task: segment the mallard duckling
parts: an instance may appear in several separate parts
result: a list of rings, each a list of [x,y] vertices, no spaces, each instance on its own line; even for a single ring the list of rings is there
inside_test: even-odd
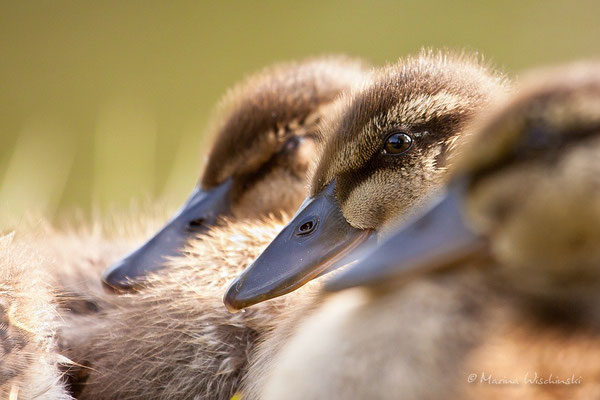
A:
[[[278,358],[260,399],[381,398],[391,397],[440,399],[455,398],[595,398],[599,396],[597,357],[600,352],[600,246],[600,64],[579,64],[539,73],[512,98],[482,117],[473,129],[477,132],[458,165],[446,194],[425,213],[404,226],[362,262],[335,277],[327,286],[331,291],[360,287],[329,297],[324,306],[299,328]]]
[[[256,231],[275,232],[273,226],[281,228],[280,221],[300,203],[305,193],[304,179],[321,138],[315,136],[316,127],[323,115],[331,108],[338,94],[356,84],[369,73],[362,63],[343,58],[327,57],[299,63],[284,64],[264,71],[229,94],[224,104],[233,111],[224,112],[231,120],[223,125],[209,160],[231,157],[231,164],[209,165],[203,179],[210,182],[233,176],[233,199],[237,199],[229,215],[223,216],[222,225],[213,227],[206,238],[194,234],[180,255],[165,263],[172,271],[145,280],[146,289],[133,296],[112,300],[115,308],[103,314],[104,321],[97,320],[83,346],[78,340],[70,339],[64,347],[69,357],[81,364],[91,365],[92,369],[83,395],[90,398],[121,398],[141,393],[147,396],[195,393],[203,398],[229,397],[244,366],[239,360],[256,336],[250,323],[246,324],[245,334],[230,338],[230,325],[244,325],[224,311],[221,301],[223,276],[231,280],[250,260],[248,253],[254,258],[267,242]],[[165,352],[152,357],[154,364],[143,363],[158,348],[165,348]],[[165,324],[179,327],[176,332],[163,332]],[[163,376],[154,384],[147,384],[148,376]],[[132,348],[139,357],[124,357]],[[198,340],[185,340],[190,335],[198,336]],[[191,319],[181,321],[183,311]],[[180,308],[172,308],[166,304],[179,304]],[[228,254],[233,247],[239,254]],[[196,323],[202,323],[202,327],[191,328]],[[142,363],[139,367],[129,368],[135,363]],[[173,377],[168,384],[164,383],[168,376]],[[216,353],[222,354],[222,358],[213,358]],[[140,316],[147,324],[140,325]]]
[[[338,95],[363,79],[366,72],[363,62],[342,57],[322,57],[295,63],[284,63],[268,68],[249,78],[229,91],[222,101],[213,123],[212,131],[216,138],[200,181],[183,207],[164,227],[145,244],[109,268],[102,276],[107,288],[129,290],[144,280],[148,273],[155,272],[163,267],[167,258],[180,255],[182,248],[191,237],[203,233],[216,224],[222,216],[241,219],[255,219],[271,214],[290,213],[298,207],[306,193],[305,185],[306,173],[315,155],[316,129],[321,118]]]
[[[214,196],[224,195],[231,204],[223,214],[229,219],[254,220],[272,214],[279,216],[290,213],[300,203],[306,192],[305,181],[308,168],[315,157],[315,131],[320,120],[340,93],[359,83],[368,72],[365,63],[354,59],[330,56],[310,59],[300,62],[284,63],[267,68],[234,87],[222,100],[211,129],[217,136],[209,157],[200,185],[206,188],[220,187],[213,194],[206,194],[206,200],[198,200],[199,193],[184,206],[184,210],[144,246],[110,268],[104,274],[104,283],[121,290],[131,289],[148,273],[154,271],[161,265],[163,256],[178,254],[187,239],[205,231],[206,226],[216,222],[215,205],[222,207],[226,199],[217,200]],[[149,213],[144,209],[137,211],[144,216],[141,223],[128,215],[118,217],[113,230],[124,231],[108,239],[102,228],[78,229],[62,232],[37,222],[32,234],[24,235],[26,240],[37,240],[42,248],[52,255],[60,267],[50,271],[63,298],[63,308],[78,314],[96,310],[112,302],[101,293],[97,283],[100,272],[136,240],[148,234],[148,226],[156,226],[156,209]],[[199,218],[206,218],[209,224],[199,222]],[[219,182],[226,180],[230,183],[219,186]],[[222,189],[228,185],[228,192]]]
[[[57,364],[67,362],[56,353],[54,344],[55,314],[52,304],[54,300],[45,282],[43,272],[36,267],[43,262],[31,253],[33,249],[13,243],[12,235],[0,237],[0,397],[4,399],[29,399],[66,400],[71,398],[67,393],[62,383]]]
[[[469,119],[503,88],[504,79],[471,57],[455,56],[444,53],[424,52],[416,57],[410,57],[383,68],[350,96],[340,114],[324,123],[329,137],[311,182],[310,194],[291,221],[264,252],[231,285],[224,297],[225,305],[233,311],[291,292],[312,279],[343,264],[346,255],[378,232],[384,231],[390,223],[410,215],[411,209],[425,199],[443,183],[450,151]]]

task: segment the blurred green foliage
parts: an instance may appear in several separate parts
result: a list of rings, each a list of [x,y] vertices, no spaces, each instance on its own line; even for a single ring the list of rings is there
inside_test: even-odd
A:
[[[462,48],[478,51],[511,74],[527,67],[598,55],[600,48],[600,2],[594,0],[571,2],[554,0],[526,1],[321,1],[132,1],[40,1],[22,1],[3,1],[0,5],[0,216],[17,216],[27,210],[42,212],[52,217],[76,207],[88,212],[93,207],[126,206],[132,198],[158,198],[174,207],[183,200],[196,181],[206,147],[205,126],[215,104],[227,88],[248,74],[273,62],[332,52],[361,56],[377,64],[392,61],[423,46]]]

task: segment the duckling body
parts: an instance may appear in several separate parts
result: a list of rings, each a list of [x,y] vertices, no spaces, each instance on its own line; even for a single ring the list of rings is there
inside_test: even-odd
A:
[[[12,235],[0,237],[0,397],[8,399],[20,399],[67,400],[72,398],[66,392],[59,371],[59,363],[67,363],[66,359],[60,357],[56,351],[54,340],[56,326],[55,321],[54,299],[44,280],[43,271],[37,268],[43,260],[33,253],[33,248],[14,243]]]
[[[186,249],[188,256],[175,259],[170,262],[168,273],[154,276],[147,283],[147,287],[136,294],[118,296],[118,308],[110,310],[100,324],[95,327],[87,345],[73,350],[72,358],[92,367],[79,399],[173,398],[228,399],[239,389],[242,376],[247,372],[247,359],[259,340],[278,323],[278,319],[295,308],[295,303],[306,302],[315,288],[308,287],[303,291],[274,303],[269,303],[243,313],[231,314],[222,306],[221,299],[223,288],[236,274],[260,252],[282,226],[281,220],[273,219],[255,223],[233,222],[213,229],[209,234],[192,241]]]
[[[458,249],[432,242],[441,220],[429,218],[438,206],[404,227],[364,261],[335,277],[329,287],[335,289],[352,288],[325,298],[324,305],[302,324],[272,365],[267,381],[253,398],[269,399],[368,398],[448,399],[510,398],[521,399],[596,398],[598,394],[598,368],[595,360],[600,348],[600,328],[598,324],[600,255],[597,245],[600,237],[600,64],[568,66],[549,73],[541,73],[509,100],[485,114],[474,128],[473,146],[467,147],[454,173],[454,184],[468,182],[462,199],[463,219],[478,235],[485,234],[486,246],[457,256]],[[462,230],[454,228],[444,241],[451,241]]]
[[[465,277],[461,282],[425,281],[411,285],[404,290],[383,291],[375,294],[357,290],[351,290],[329,298],[321,298],[319,307],[296,326],[284,333],[275,331],[274,340],[285,343],[270,361],[256,357],[244,386],[249,399],[379,399],[392,398],[415,399],[449,399],[459,397],[461,384],[466,379],[460,364],[461,355],[479,341],[483,321],[478,318],[464,320],[465,311],[479,316],[482,307],[477,302],[481,286],[476,277]],[[263,343],[263,347],[270,347],[270,337]],[[453,339],[449,346],[448,337]]]

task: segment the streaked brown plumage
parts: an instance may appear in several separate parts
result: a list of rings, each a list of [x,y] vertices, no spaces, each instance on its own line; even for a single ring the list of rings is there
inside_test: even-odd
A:
[[[358,60],[337,56],[327,56],[296,62],[282,63],[267,68],[249,77],[229,91],[222,100],[214,117],[211,130],[215,140],[200,180],[203,187],[211,188],[231,177],[237,178],[232,209],[233,216],[240,219],[259,218],[269,214],[292,213],[300,204],[306,193],[306,174],[316,155],[313,142],[316,137],[319,122],[328,112],[335,99],[344,91],[360,83],[367,75],[367,65]],[[293,138],[307,138],[297,143]]]
[[[409,57],[380,69],[351,96],[347,97],[339,117],[325,120],[328,129],[335,133],[327,133],[328,139],[309,187],[312,196],[333,180],[336,179],[336,196],[345,217],[352,226],[362,229],[379,229],[386,224],[408,216],[408,211],[438,188],[445,179],[455,141],[462,136],[466,125],[477,111],[504,92],[506,80],[475,57],[467,54],[457,55],[447,52],[423,51],[417,56]],[[382,157],[381,151],[385,138],[393,131],[406,132],[413,136],[413,147],[400,157]]]

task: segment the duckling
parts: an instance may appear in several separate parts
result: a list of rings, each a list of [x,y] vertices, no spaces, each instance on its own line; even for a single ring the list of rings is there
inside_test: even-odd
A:
[[[292,220],[261,255],[230,286],[224,297],[224,303],[232,312],[291,292],[312,279],[344,264],[350,252],[373,241],[377,233],[385,232],[391,223],[410,215],[413,208],[443,184],[453,147],[470,118],[497,94],[503,92],[505,79],[472,57],[451,55],[444,52],[423,51],[420,55],[408,58],[383,68],[346,99],[341,112],[324,123],[328,138],[311,182],[310,193]]]
[[[599,396],[597,356],[600,352],[600,268],[600,63],[582,63],[545,71],[536,71],[514,96],[486,112],[473,125],[470,145],[459,146],[465,151],[457,163],[446,193],[421,215],[408,222],[364,260],[333,278],[326,286],[329,291],[349,290],[327,297],[322,307],[302,324],[280,354],[260,391],[261,399],[380,398],[393,397],[439,399],[516,398],[520,399],[595,398]]]
[[[361,61],[344,57],[327,56],[272,66],[238,84],[224,96],[210,130],[217,136],[200,184],[212,194],[201,195],[196,191],[181,213],[144,246],[104,272],[104,286],[123,291],[137,287],[145,275],[161,267],[163,256],[178,254],[186,240],[205,231],[208,226],[217,220],[216,208],[229,202],[228,211],[218,211],[230,219],[255,220],[270,213],[281,216],[298,206],[305,194],[305,176],[314,157],[315,131],[320,119],[341,92],[356,84],[367,71],[367,65]],[[34,224],[20,224],[19,239],[36,241],[37,247],[56,262],[50,265],[48,273],[59,293],[62,319],[74,321],[66,323],[60,334],[62,345],[67,350],[86,338],[81,329],[73,329],[74,325],[81,327],[89,326],[78,319],[112,306],[115,300],[105,295],[99,283],[101,272],[136,242],[150,235],[149,228],[157,229],[160,212],[143,208],[134,210],[129,214],[114,216],[111,222],[105,218],[95,222],[92,227],[58,230],[36,218]],[[106,224],[110,225],[117,234],[106,235]]]
[[[52,293],[44,282],[44,275],[37,266],[44,261],[32,254],[32,249],[13,242],[13,234],[0,237],[0,397],[4,399],[29,399],[66,400],[71,399],[61,381],[58,364],[69,362],[57,354],[54,344],[55,316]]]
[[[233,319],[222,306],[223,276],[231,279],[268,243],[257,231],[275,232],[273,227],[281,228],[281,222],[293,208],[298,206],[305,194],[304,180],[321,139],[316,136],[317,125],[324,114],[335,106],[334,101],[340,93],[361,81],[369,72],[363,62],[337,57],[325,57],[298,63],[283,64],[264,71],[230,93],[224,102],[225,114],[231,121],[225,123],[213,148],[203,180],[205,187],[228,178],[231,183],[232,213],[222,216],[220,222],[201,235],[192,234],[179,254],[164,263],[169,271],[145,277],[144,288],[134,295],[113,299],[111,308],[102,312],[100,318],[94,318],[90,333],[86,332],[84,343],[71,339],[63,347],[69,357],[81,364],[92,366],[78,379],[85,380],[83,398],[126,398],[130,396],[181,396],[194,393],[201,398],[229,398],[243,368],[244,353],[257,336],[251,323],[241,316]],[[166,351],[150,358],[149,354],[161,348]],[[164,325],[176,327],[176,331],[164,332]],[[133,349],[137,349],[131,357],[123,357]],[[150,376],[155,377],[153,384],[147,382]],[[133,283],[129,276],[125,285]],[[259,315],[271,316],[273,312]]]
[[[107,288],[122,291],[131,290],[140,284],[148,274],[162,269],[167,258],[180,255],[182,248],[191,237],[203,233],[217,224],[222,216],[246,220],[256,219],[272,213],[276,214],[289,213],[297,208],[305,195],[306,173],[314,157],[317,138],[316,129],[320,120],[340,93],[363,79],[367,69],[362,62],[344,57],[321,57],[298,62],[284,63],[267,68],[231,89],[222,100],[213,122],[211,130],[216,137],[205,168],[197,186],[179,212],[145,244],[106,270],[102,279]]]

